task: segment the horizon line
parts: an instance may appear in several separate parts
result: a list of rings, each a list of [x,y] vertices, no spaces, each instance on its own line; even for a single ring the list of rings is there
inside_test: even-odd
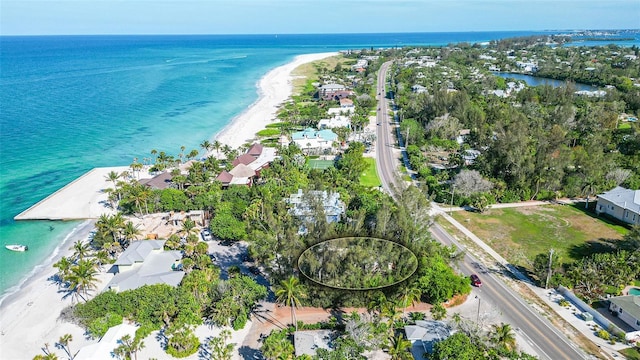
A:
[[[67,37],[78,36],[276,36],[281,35],[283,36],[292,35],[359,35],[394,34],[432,34],[455,33],[484,33],[507,32],[571,32],[594,31],[633,31],[640,32],[640,28],[591,28],[577,29],[552,29],[530,30],[482,30],[460,31],[411,31],[389,32],[341,32],[319,33],[132,33],[128,34],[108,33],[67,34],[0,34],[0,37],[46,37],[63,36]]]

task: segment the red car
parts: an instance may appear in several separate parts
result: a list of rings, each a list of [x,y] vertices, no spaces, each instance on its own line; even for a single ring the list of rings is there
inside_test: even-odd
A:
[[[473,274],[470,276],[471,284],[474,286],[478,287],[482,286],[482,283],[478,276],[475,274]]]

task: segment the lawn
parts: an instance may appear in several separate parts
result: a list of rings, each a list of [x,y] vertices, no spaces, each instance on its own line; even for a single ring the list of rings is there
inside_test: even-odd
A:
[[[339,62],[343,67],[349,67],[354,60],[345,58],[339,55],[301,65],[293,70],[292,74],[294,77],[293,82],[293,94],[299,94],[305,86],[307,80],[312,79],[317,79],[318,75],[316,66],[323,67],[332,71]]]
[[[639,348],[632,348],[634,347],[625,349],[618,351],[626,357],[626,359],[633,360],[640,360],[640,350],[637,349]]]
[[[563,262],[569,262],[585,256],[593,252],[606,248],[609,242],[621,239],[627,231],[624,227],[608,223],[598,218],[593,217],[574,207],[563,205],[546,205],[542,206],[498,209],[487,210],[484,214],[463,211],[455,212],[451,215],[478,236],[509,261],[514,264],[529,267],[529,263],[538,253],[547,253],[552,247]]]
[[[377,187],[381,185],[381,182],[377,174],[375,162],[375,159],[371,158],[364,158],[367,164],[367,167],[360,177],[360,184],[364,186],[371,187]]]

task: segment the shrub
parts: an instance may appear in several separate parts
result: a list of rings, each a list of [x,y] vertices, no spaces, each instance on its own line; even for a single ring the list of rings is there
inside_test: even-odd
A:
[[[570,304],[566,299],[562,299],[558,301],[558,304],[563,307],[566,307],[570,305]]]
[[[120,324],[123,322],[123,318],[121,315],[109,312],[103,316],[91,322],[88,327],[88,331],[92,338],[101,338],[107,332],[109,328]]]
[[[234,330],[238,330],[243,329],[247,321],[247,314],[243,311],[238,314],[238,315],[233,321],[232,325]]]
[[[280,130],[278,129],[273,129],[269,128],[271,129],[265,129],[258,132],[257,135],[263,137],[269,137],[276,136],[280,134]]]
[[[179,358],[186,357],[195,353],[196,353],[200,345],[199,339],[195,335],[190,328],[180,328],[167,330],[168,341],[166,351],[170,355]]]
[[[601,338],[605,340],[609,340],[610,339],[610,335],[608,331],[604,330],[599,330],[596,335]]]

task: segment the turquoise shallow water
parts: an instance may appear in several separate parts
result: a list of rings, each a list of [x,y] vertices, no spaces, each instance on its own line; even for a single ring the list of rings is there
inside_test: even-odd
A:
[[[474,32],[470,33],[285,35],[233,36],[86,36],[0,37],[0,292],[3,296],[12,291],[40,266],[49,266],[60,245],[81,222],[12,221],[14,216],[94,167],[128,165],[136,158],[149,157],[151,148],[177,155],[182,145],[188,150],[198,149],[198,144],[214,135],[257,99],[256,83],[268,70],[291,61],[295,55],[339,50],[417,45],[439,45],[464,41],[475,42],[534,34],[530,32]],[[4,250],[4,244],[25,243],[31,249],[24,254]]]

